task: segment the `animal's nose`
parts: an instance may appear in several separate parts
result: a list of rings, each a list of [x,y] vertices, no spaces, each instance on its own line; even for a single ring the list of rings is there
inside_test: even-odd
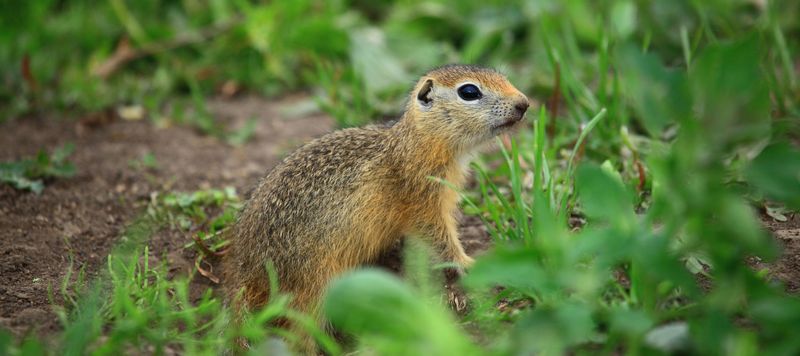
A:
[[[529,102],[526,100],[516,103],[514,106],[517,111],[520,115],[521,116],[526,112],[529,107]]]

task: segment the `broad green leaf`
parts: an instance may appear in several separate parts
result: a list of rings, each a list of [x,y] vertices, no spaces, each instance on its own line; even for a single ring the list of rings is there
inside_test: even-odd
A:
[[[722,147],[738,143],[746,143],[765,138],[769,135],[771,121],[769,92],[767,86],[768,81],[760,66],[763,49],[756,36],[742,41],[711,45],[700,54],[689,73],[689,80],[694,100],[694,108],[703,130],[704,139],[712,145]]]
[[[636,30],[637,11],[635,6],[632,1],[617,1],[612,4],[610,14],[612,27],[618,38],[624,39],[630,36]]]
[[[350,32],[351,45],[350,56],[353,67],[363,80],[367,91],[375,93],[400,86],[407,86],[412,77],[406,72],[399,60],[388,51],[385,36],[382,30],[375,28],[365,28]]]
[[[512,331],[512,340],[516,354],[562,354],[568,347],[589,341],[595,335],[595,325],[591,316],[591,311],[586,304],[573,303],[565,300],[555,305],[540,306],[530,311],[517,322]]]
[[[651,136],[658,137],[666,126],[674,122],[682,120],[689,116],[691,105],[685,74],[667,69],[655,55],[642,53],[639,49],[629,46],[624,46],[616,53],[616,66],[620,74],[620,80],[624,96],[633,108],[637,116]]]
[[[730,238],[737,238],[741,246],[747,249],[747,254],[755,254],[764,259],[771,259],[777,256],[777,250],[773,239],[769,238],[765,230],[752,206],[748,204],[744,199],[731,196],[729,199],[724,199],[720,201],[722,207],[719,211],[719,217],[720,221],[725,223],[725,231]]]
[[[752,161],[746,170],[747,180],[759,190],[772,199],[780,201],[795,209],[800,209],[800,151],[786,143],[769,145]]]
[[[348,274],[333,282],[326,294],[323,307],[325,314],[332,324],[344,331],[353,334],[365,345],[374,348],[380,354],[475,354],[474,347],[455,325],[453,321],[440,306],[427,304],[425,299],[418,296],[405,284],[395,276],[383,271],[372,269],[365,269]]]
[[[640,296],[643,303],[652,307],[657,300],[663,295],[670,292],[672,288],[679,287],[684,294],[692,296],[696,294],[698,290],[696,280],[679,259],[669,248],[669,240],[662,235],[643,234],[637,237],[632,253],[632,287]]]
[[[659,326],[648,332],[645,338],[645,342],[650,346],[665,353],[674,353],[680,351],[687,350],[690,342],[688,325],[685,322],[679,321]]]
[[[589,218],[601,219],[611,221],[618,221],[624,224],[628,224],[633,213],[633,207],[630,195],[619,180],[600,167],[590,164],[586,164],[578,168],[576,180],[579,200],[583,211]]]
[[[514,289],[526,294],[531,295],[544,289],[558,290],[556,285],[549,288],[545,285],[548,280],[547,276],[537,262],[537,253],[530,248],[499,246],[480,258],[469,272],[464,281],[465,285],[472,288],[487,289],[499,286]]]
[[[612,332],[635,337],[639,337],[649,330],[654,325],[654,320],[648,315],[641,310],[633,309],[614,308],[610,312],[610,328]]]

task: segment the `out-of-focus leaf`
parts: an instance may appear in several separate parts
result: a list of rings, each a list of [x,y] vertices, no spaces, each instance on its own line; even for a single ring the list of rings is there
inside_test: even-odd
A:
[[[620,49],[616,56],[616,66],[620,73],[621,86],[625,96],[635,111],[638,118],[652,136],[659,136],[664,128],[671,123],[686,117],[690,114],[691,102],[685,77],[682,73],[667,70],[656,56],[643,53],[638,49],[628,45]]]
[[[726,343],[733,338],[734,325],[728,316],[720,310],[712,307],[706,308],[706,315],[694,318],[688,321],[689,329],[693,346],[695,346],[699,354],[707,354],[715,350],[722,350]],[[665,342],[668,338],[680,341],[674,345],[679,346],[683,344],[683,336],[682,327],[674,326],[675,330],[664,330],[660,336]],[[664,325],[685,324],[688,323],[682,321]],[[683,351],[679,349],[672,352]]]
[[[782,143],[768,146],[752,161],[746,171],[747,180],[763,193],[771,198],[782,202],[795,209],[800,209],[800,152],[788,144]]]
[[[800,300],[794,297],[785,295],[774,295],[760,300],[753,304],[750,312],[754,319],[762,323],[769,324],[775,326],[782,325],[786,327],[795,327],[800,321]],[[794,339],[795,344],[800,344],[800,340]]]
[[[637,337],[643,334],[652,327],[654,322],[650,316],[640,310],[616,308],[611,310],[610,319],[610,328],[612,332]]]
[[[768,237],[751,206],[741,199],[732,197],[729,197],[719,202],[718,218],[721,224],[718,228],[719,234],[738,242],[737,247],[744,250],[746,254],[753,254],[768,260],[776,256],[777,250],[773,240]],[[730,251],[715,249],[709,253],[720,255]]]
[[[368,92],[378,92],[400,86],[407,86],[412,78],[405,70],[399,60],[388,51],[384,33],[378,28],[364,28],[350,31],[351,44],[350,57],[354,69],[363,79]]]
[[[290,350],[285,340],[276,337],[272,337],[265,340],[259,344],[254,347],[248,354],[253,355],[262,355],[285,356],[289,356],[294,355]]]
[[[662,325],[651,330],[645,337],[645,341],[649,346],[666,353],[672,353],[689,349],[689,326],[684,322],[675,322],[668,324]]]
[[[698,274],[704,272],[704,268],[702,264],[698,258],[694,256],[689,256],[691,257],[686,258],[685,263],[686,266],[689,271],[693,274]]]
[[[583,212],[590,218],[605,219],[619,221],[627,216],[630,217],[633,213],[633,207],[630,195],[624,188],[621,182],[601,168],[595,165],[587,164],[580,167],[577,172],[576,179],[578,189],[578,193]]]
[[[616,180],[619,184],[624,186],[624,183],[621,174],[614,168],[612,163],[608,160],[607,160],[602,163],[600,167],[604,173],[605,172],[608,175]]]
[[[724,147],[731,144],[751,142],[768,136],[770,129],[770,102],[767,80],[760,67],[760,58],[763,52],[757,38],[753,37],[746,40],[730,43],[711,45],[702,52],[689,71],[689,80],[694,100],[694,108],[703,129],[705,139],[715,146]],[[683,117],[684,121],[689,117]]]
[[[456,327],[454,323],[438,305],[430,305],[413,293],[411,289],[396,277],[386,272],[372,269],[367,269],[354,272],[344,276],[333,283],[327,291],[323,308],[326,316],[333,324],[342,330],[355,335],[366,346],[373,347],[378,354],[435,354],[448,355],[475,354],[475,348],[469,341]]]
[[[507,40],[509,33],[516,27],[524,23],[524,19],[521,15],[518,8],[514,7],[492,6],[486,6],[475,12],[469,21],[470,24],[469,29],[470,35],[462,50],[461,58],[468,62],[484,60],[488,55],[497,55],[507,53],[506,50],[513,44]]]
[[[455,61],[457,57],[455,53],[455,49],[449,44],[435,41],[430,38],[428,33],[415,31],[406,27],[404,22],[398,25],[386,28],[386,41],[388,49],[394,57],[398,59],[405,68],[420,72]]]
[[[255,118],[251,118],[240,128],[230,133],[227,138],[227,142],[235,146],[241,146],[252,138],[255,132],[257,121]]]
[[[600,34],[600,25],[599,21],[600,17],[594,12],[590,2],[584,1],[569,1],[561,3],[566,13],[566,17],[571,23],[577,37],[583,40],[595,43],[599,42]]]
[[[637,238],[633,256],[632,274],[633,287],[642,299],[651,298],[642,302],[652,304],[660,294],[667,293],[669,290],[655,290],[666,285],[664,281],[673,287],[680,287],[684,294],[692,296],[697,294],[698,290],[696,281],[677,257],[670,250],[668,246],[669,240],[662,236],[645,234]]]
[[[0,181],[10,185],[16,189],[33,191],[38,195],[43,189],[43,181],[36,179],[30,179],[24,176],[24,168],[16,162],[8,162],[6,163],[0,163]]]
[[[73,143],[68,143],[63,146],[58,148],[54,151],[48,164],[42,167],[41,176],[66,177],[72,177],[75,173],[75,169],[74,165],[66,160],[74,151],[75,147]]]
[[[497,286],[501,286],[514,289],[526,294],[531,295],[545,287],[543,283],[547,280],[546,275],[536,263],[536,253],[529,248],[513,247],[498,247],[480,258],[469,272],[464,281],[465,285],[474,288],[488,289]]]
[[[594,323],[591,316],[591,311],[586,304],[580,304],[564,301],[556,306],[540,306],[529,312],[515,325],[512,331],[512,338],[516,354],[562,354],[567,347],[588,341],[594,334]]]
[[[4,354],[7,355],[13,352],[14,341],[11,334],[4,329],[0,328],[0,354]]]
[[[74,145],[69,143],[53,151],[52,156],[42,149],[35,157],[12,162],[0,162],[0,182],[8,183],[13,187],[17,189],[29,190],[39,194],[44,188],[42,178],[59,177],[72,177],[75,173],[75,168],[73,164],[65,159],[74,151]]]
[[[611,268],[621,262],[629,259],[631,255],[636,253],[636,247],[630,234],[622,234],[618,229],[608,228],[603,229],[599,228],[595,229],[586,229],[582,230],[575,240],[571,241],[572,245],[570,249],[570,253],[586,256],[596,256],[595,262],[597,263],[598,268]]]
[[[766,206],[765,209],[765,213],[772,218],[777,221],[784,222],[788,221],[788,217],[783,214],[787,212],[787,210],[783,207],[778,207]]]
[[[616,33],[617,37],[623,39],[629,37],[636,30],[636,8],[632,1],[615,1],[611,8],[611,21],[612,27]]]
[[[46,350],[44,346],[40,341],[35,338],[28,337],[23,341],[19,351],[19,355],[29,356],[38,355],[42,355],[46,354]]]

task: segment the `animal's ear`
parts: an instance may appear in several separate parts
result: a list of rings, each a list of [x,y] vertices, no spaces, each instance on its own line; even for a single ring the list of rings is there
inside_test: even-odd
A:
[[[421,105],[426,106],[431,106],[432,102],[431,92],[433,88],[433,81],[429,78],[421,87],[417,95],[417,99]]]

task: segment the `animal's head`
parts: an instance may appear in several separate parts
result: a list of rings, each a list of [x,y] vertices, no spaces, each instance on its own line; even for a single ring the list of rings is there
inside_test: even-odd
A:
[[[505,76],[492,69],[468,65],[448,65],[430,71],[421,78],[415,87],[408,105],[408,110],[414,112],[415,126],[435,135],[440,136],[453,144],[458,149],[471,149],[512,128],[522,121],[529,106],[528,98],[512,85]]]

